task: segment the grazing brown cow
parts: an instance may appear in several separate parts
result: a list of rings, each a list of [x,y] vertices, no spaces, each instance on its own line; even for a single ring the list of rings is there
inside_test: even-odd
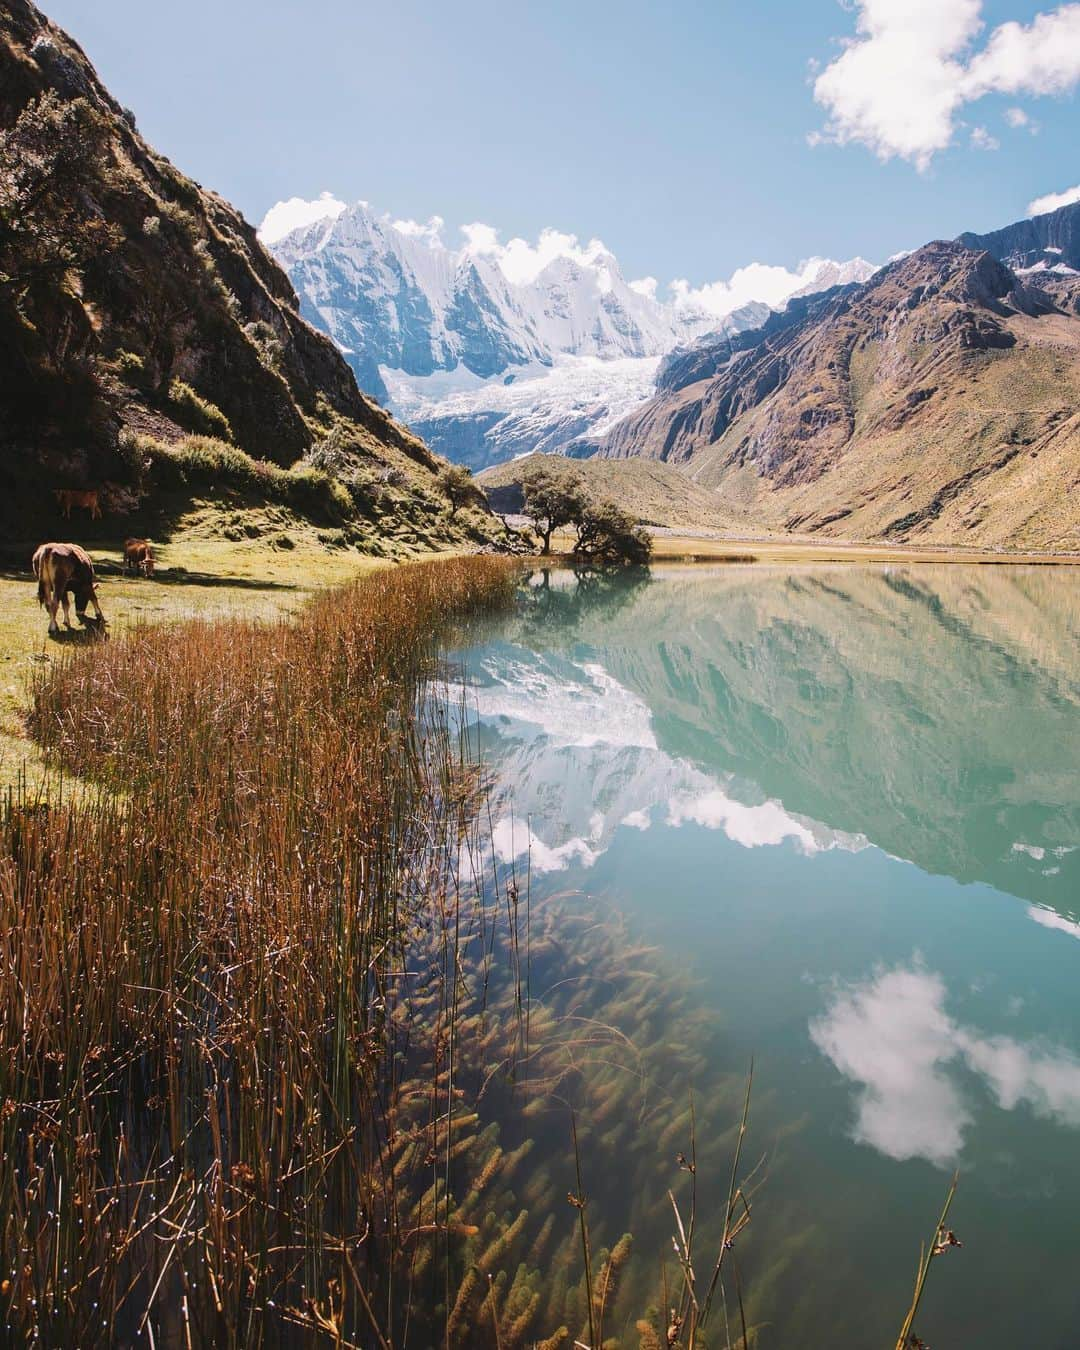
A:
[[[38,580],[38,602],[47,609],[50,618],[49,633],[58,633],[57,610],[62,603],[66,628],[71,628],[68,594],[74,594],[77,618],[87,627],[104,629],[106,622],[98,601],[93,562],[83,548],[71,543],[47,542],[38,547],[32,559],[34,573]],[[88,603],[92,605],[97,619],[87,619],[86,612]]]
[[[151,577],[154,572],[154,556],[150,541],[143,539],[127,539],[124,545],[124,570],[132,574],[140,573],[145,577]]]
[[[72,508],[76,506],[88,510],[92,519],[98,519],[102,516],[99,491],[95,489],[76,490],[72,489],[55,489],[55,495],[60,508],[66,519],[70,519]]]

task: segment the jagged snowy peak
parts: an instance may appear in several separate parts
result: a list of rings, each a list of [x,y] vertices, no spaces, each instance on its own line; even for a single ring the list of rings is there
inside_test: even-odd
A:
[[[845,262],[837,262],[831,259],[813,258],[802,264],[800,270],[806,278],[805,284],[791,294],[788,299],[811,295],[837,286],[866,281],[878,270],[878,266],[860,257],[856,257]]]
[[[463,368],[417,378],[385,366],[379,368],[393,408],[435,451],[478,470],[530,452],[587,454],[604,433],[654,394],[661,356],[600,359],[596,356],[557,355],[550,366],[528,366],[488,381],[472,375]],[[767,305],[749,304],[711,325],[732,334],[760,326],[771,313]]]
[[[295,284],[306,316],[332,336],[353,365],[362,384],[385,397],[376,369],[380,364],[416,377],[463,366],[474,375],[489,377],[516,365],[549,364],[558,353],[611,359],[660,355],[702,322],[696,315],[687,323],[672,310],[628,286],[613,255],[596,245],[579,257],[556,256],[530,280],[518,283],[507,278],[496,256],[467,245],[458,251],[446,247],[434,231],[422,231],[378,214],[362,201],[333,217],[303,226],[271,245]]]
[[[627,282],[615,256],[596,239],[582,248],[574,238],[546,230],[534,246],[518,239],[503,246],[489,226],[465,226],[461,248],[447,247],[438,217],[423,225],[377,213],[364,201],[348,207],[327,195],[315,203],[294,199],[271,210],[263,236],[292,277],[305,317],[332,337],[351,365],[362,388],[386,401],[442,453],[478,467],[535,449],[580,449],[651,394],[659,358],[706,334],[735,333],[759,326],[792,294],[804,294],[871,275],[875,268],[860,258],[843,264],[820,258],[801,263],[797,272],[753,263],[729,279],[696,289],[676,281],[663,301],[652,278]],[[302,223],[283,235],[277,226],[291,219]]]
[[[354,368],[361,386],[384,397],[386,392],[378,373],[380,363],[418,376],[463,365],[477,375],[491,376],[513,365],[550,361],[550,349],[536,334],[535,325],[495,261],[451,250],[431,239],[404,231],[360,202],[333,218],[297,229],[272,246],[296,286],[305,316],[330,334]]]

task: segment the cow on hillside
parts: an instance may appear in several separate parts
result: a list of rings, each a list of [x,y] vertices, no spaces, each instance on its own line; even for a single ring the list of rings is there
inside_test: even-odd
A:
[[[132,574],[140,573],[145,577],[151,577],[154,572],[154,556],[150,541],[143,539],[126,539],[124,546],[124,570]]]
[[[92,519],[99,519],[102,514],[99,490],[95,489],[78,490],[74,489],[55,489],[55,495],[59,506],[65,518],[70,520],[72,508],[76,506],[88,510]]]
[[[63,606],[65,627],[71,628],[69,593],[74,595],[77,618],[87,627],[103,630],[106,622],[97,598],[95,573],[92,560],[82,548],[72,543],[47,542],[41,545],[33,555],[32,564],[38,583],[38,602],[47,609],[50,618],[49,633],[58,633],[57,608]],[[97,619],[86,618],[87,604],[92,605]]]

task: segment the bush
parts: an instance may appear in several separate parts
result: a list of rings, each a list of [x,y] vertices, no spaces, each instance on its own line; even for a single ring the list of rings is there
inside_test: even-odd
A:
[[[180,422],[189,430],[232,442],[233,434],[230,422],[217,406],[202,397],[188,383],[174,378],[169,389],[169,401]]]
[[[309,465],[301,465],[282,473],[286,499],[297,508],[307,512],[318,511],[337,517],[353,515],[353,500],[345,485],[324,471]]]
[[[329,517],[334,521],[351,518],[355,514],[353,498],[345,485],[325,472],[304,463],[287,471],[267,461],[256,460],[237,447],[212,437],[191,436],[170,447],[149,437],[139,438],[161,479],[177,484],[193,481],[213,485],[224,485],[255,492],[267,499],[290,507],[302,514]]]
[[[115,355],[115,366],[120,378],[133,387],[140,388],[144,386],[146,382],[145,362],[141,355],[121,348]]]
[[[244,325],[243,331],[256,350],[263,365],[272,370],[280,370],[285,347],[269,323],[262,320],[255,320]]]
[[[136,485],[140,485],[154,461],[157,451],[164,447],[152,437],[125,428],[121,431],[118,442],[118,453],[127,470],[130,481]]]
[[[161,446],[167,455],[189,475],[198,479],[226,481],[236,486],[265,486],[268,471],[275,467],[253,459],[239,448],[225,441],[209,436],[190,436],[169,447]]]
[[[370,460],[370,453],[366,448],[355,426],[338,418],[323,439],[315,443],[304,456],[305,463],[342,477],[360,461]]]
[[[469,503],[475,497],[477,490],[472,481],[472,474],[468,468],[459,464],[449,464],[440,473],[438,477],[439,488],[450,504],[450,518],[454,518],[459,508]]]
[[[632,516],[611,502],[599,502],[586,507],[576,518],[577,536],[574,552],[576,558],[601,566],[615,566],[619,565],[644,566],[650,561],[652,549],[651,537]]]

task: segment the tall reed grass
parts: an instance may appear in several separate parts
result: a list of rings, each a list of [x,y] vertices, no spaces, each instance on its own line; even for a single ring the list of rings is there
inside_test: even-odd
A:
[[[0,816],[0,1313],[9,1338],[45,1345],[146,1344],[399,1343],[408,1301],[398,1288],[407,1223],[395,1187],[394,1093],[407,1030],[396,1010],[411,932],[438,912],[449,860],[473,806],[448,727],[424,698],[435,672],[436,640],[454,621],[509,603],[515,578],[501,560],[468,559],[380,573],[313,604],[295,624],[216,623],[143,630],[44,672],[33,691],[32,729],[62,770],[100,785],[75,806],[10,798]]]

